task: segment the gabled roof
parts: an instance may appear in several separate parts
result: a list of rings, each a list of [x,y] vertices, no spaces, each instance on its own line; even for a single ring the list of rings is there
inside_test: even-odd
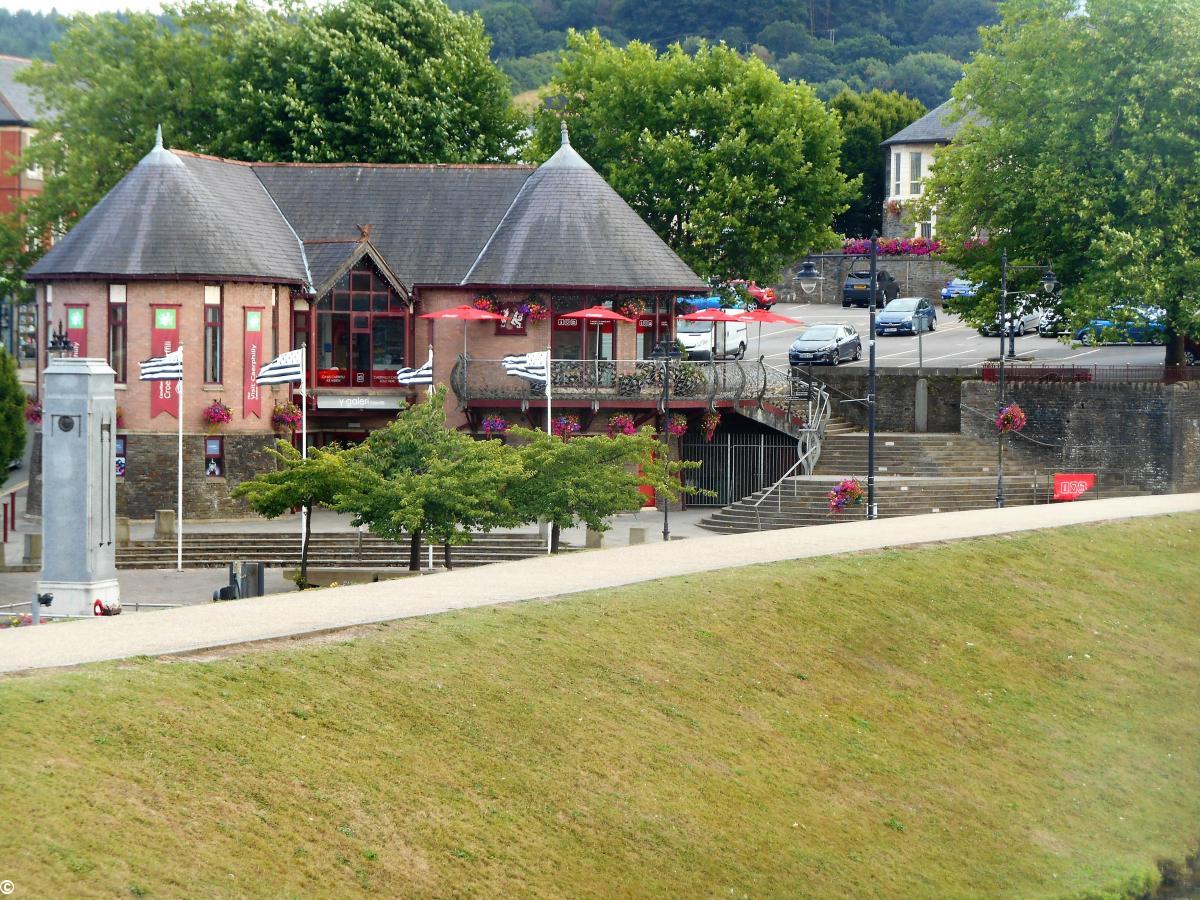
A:
[[[371,224],[371,241],[409,290],[414,284],[453,285],[459,282],[499,222],[533,168],[525,165],[355,165],[253,164],[253,170],[303,240],[310,241],[357,233],[359,224]]]
[[[172,152],[162,147],[161,132],[156,147],[31,268],[26,277],[32,280],[59,277],[145,278],[168,275],[202,278],[227,277],[307,285],[309,281],[300,242],[250,168],[242,164]]]
[[[35,102],[32,89],[14,79],[17,73],[29,67],[33,60],[0,54],[0,125],[28,125],[38,118],[41,111],[39,105]]]
[[[956,115],[957,111],[953,100],[948,100],[884,141],[881,145],[921,143],[946,144],[951,142],[962,126],[968,123],[984,123],[984,119],[973,110],[968,110],[965,115],[950,121]]]
[[[494,286],[578,286],[652,290],[656,289],[705,290],[708,286],[686,265],[571,146],[564,123],[561,148],[527,179],[493,234],[461,281],[463,285]]]
[[[385,260],[366,235],[356,240],[320,240],[304,242],[314,294],[319,297],[329,291],[343,275],[364,257],[369,258],[402,298],[409,300],[409,292],[390,269]]]

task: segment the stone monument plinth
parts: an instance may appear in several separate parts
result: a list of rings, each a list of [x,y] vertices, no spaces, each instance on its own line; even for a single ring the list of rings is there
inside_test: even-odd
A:
[[[37,594],[53,594],[53,601],[42,613],[51,616],[108,614],[120,610],[119,589],[115,565],[115,445],[116,415],[114,385],[115,373],[103,359],[67,358],[51,360],[44,374],[42,438],[42,567]]]

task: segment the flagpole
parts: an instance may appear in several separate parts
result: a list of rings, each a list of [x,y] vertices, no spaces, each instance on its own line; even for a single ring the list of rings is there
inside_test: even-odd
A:
[[[548,436],[552,435],[552,345],[548,343],[547,348],[546,383],[546,431]],[[552,554],[553,526],[551,522],[547,532],[547,555]]]
[[[183,425],[182,421],[184,412],[183,388],[182,349],[180,345],[180,377],[177,383],[177,399],[178,403],[177,412],[178,435],[177,444],[177,571],[182,572],[183,514]]]
[[[427,396],[432,396],[434,392],[434,384],[432,379],[433,365],[433,345],[431,342],[428,346],[428,359],[430,363],[430,368],[431,380],[427,387]],[[464,354],[465,352],[465,346],[464,348]]]
[[[300,387],[302,418],[302,459],[307,459],[307,364],[306,343],[301,344],[301,372]],[[301,505],[301,548],[302,558],[306,548],[307,522],[308,508]]]

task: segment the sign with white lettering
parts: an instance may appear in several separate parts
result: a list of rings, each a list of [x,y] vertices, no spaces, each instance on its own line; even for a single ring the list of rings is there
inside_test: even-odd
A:
[[[403,401],[403,396],[373,395],[355,395],[317,394],[316,399],[316,409],[339,410],[370,410],[399,409]]]
[[[1074,501],[1081,495],[1095,486],[1096,475],[1092,473],[1054,473],[1054,486],[1053,501]]]

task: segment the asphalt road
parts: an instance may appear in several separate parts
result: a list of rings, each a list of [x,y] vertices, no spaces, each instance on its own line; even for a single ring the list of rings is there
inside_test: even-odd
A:
[[[911,368],[922,365],[926,368],[977,367],[999,356],[999,337],[982,337],[976,329],[965,325],[954,315],[939,308],[937,331],[919,336],[882,336],[877,342],[877,366]],[[1016,338],[1016,352],[1023,361],[1053,365],[1162,365],[1164,358],[1164,347],[1147,345],[1091,347],[1075,346],[1033,334]],[[869,313],[861,308],[844,309],[838,304],[779,304],[773,311],[801,320],[806,324],[848,323],[855,327],[863,341],[863,360],[842,365],[867,366]],[[768,364],[787,366],[787,347],[803,331],[803,327],[764,324],[762,331],[762,351]],[[757,339],[758,325],[750,325],[748,334],[749,342],[747,358],[756,358],[759,354]]]

